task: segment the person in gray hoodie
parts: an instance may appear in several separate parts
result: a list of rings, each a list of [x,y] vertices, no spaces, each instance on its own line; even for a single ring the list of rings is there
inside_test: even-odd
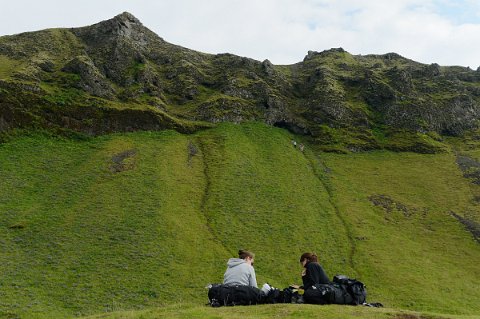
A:
[[[227,269],[224,275],[224,279],[223,284],[231,286],[240,285],[249,286],[257,288],[257,284],[255,272],[253,266],[255,255],[247,250],[238,250],[239,258],[230,258],[227,263]]]

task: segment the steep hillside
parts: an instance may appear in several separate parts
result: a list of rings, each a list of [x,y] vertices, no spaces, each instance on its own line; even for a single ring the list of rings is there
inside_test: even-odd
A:
[[[299,256],[303,251],[316,250],[329,276],[340,273],[356,277],[368,285],[369,300],[383,302],[387,307],[450,314],[480,314],[480,287],[478,230],[480,189],[472,174],[476,172],[474,166],[462,171],[458,156],[452,151],[431,155],[380,151],[346,155],[320,152],[315,144],[308,144],[304,153],[292,146],[291,139],[296,137],[284,130],[261,124],[226,124],[188,136],[172,131],[117,134],[79,140],[35,134],[16,138],[0,145],[0,273],[0,316],[8,318],[46,318],[84,315],[186,302],[201,305],[206,301],[206,283],[221,281],[226,260],[242,247],[257,252],[256,267],[258,280],[281,288],[300,280]],[[478,141],[460,142],[455,138],[457,154],[479,163]]]
[[[436,64],[424,65],[395,54],[358,56],[352,55],[340,48],[319,52],[310,51],[300,63],[282,66],[228,54],[205,54],[168,43],[145,27],[132,14],[124,13],[109,20],[87,27],[66,29],[53,29],[0,37],[0,134],[4,136],[15,129],[45,128],[63,134],[74,132],[91,135],[128,131],[174,129],[180,132],[192,132],[219,122],[235,122],[258,121],[285,128],[297,134],[307,135],[326,149],[347,150],[390,149],[431,153],[443,150],[441,135],[457,136],[478,128],[480,113],[480,72],[460,67],[443,67]]]

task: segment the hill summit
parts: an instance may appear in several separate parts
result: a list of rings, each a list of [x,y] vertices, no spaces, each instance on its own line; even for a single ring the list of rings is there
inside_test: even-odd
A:
[[[4,133],[16,128],[42,127],[59,132],[77,132],[96,135],[116,131],[176,129],[181,132],[192,132],[219,122],[236,122],[259,121],[287,129],[294,133],[308,136],[326,148],[355,150],[383,148],[424,152],[435,152],[442,148],[437,144],[442,135],[460,135],[477,129],[480,116],[480,72],[461,67],[442,67],[437,64],[425,65],[392,53],[381,55],[353,55],[340,48],[320,52],[310,51],[301,62],[291,65],[273,65],[268,59],[262,62],[229,54],[205,54],[168,43],[147,28],[130,13],[125,12],[111,19],[86,27],[66,29],[53,29],[0,37],[0,131]]]

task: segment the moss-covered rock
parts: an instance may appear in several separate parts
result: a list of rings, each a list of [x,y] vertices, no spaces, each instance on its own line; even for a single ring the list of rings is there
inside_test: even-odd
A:
[[[53,103],[66,113],[70,110],[95,108],[105,119],[114,114],[106,112],[113,103],[119,109],[139,108],[144,110],[155,109],[183,121],[233,122],[258,121],[288,129],[297,134],[308,135],[319,142],[347,150],[382,148],[427,152],[438,149],[422,138],[415,138],[416,142],[411,144],[411,138],[431,134],[459,136],[479,127],[480,111],[480,73],[463,67],[442,67],[437,64],[425,65],[392,53],[381,55],[353,55],[340,48],[320,52],[310,51],[301,62],[292,65],[278,66],[267,60],[262,62],[229,54],[205,54],[170,44],[148,29],[130,13],[123,13],[111,19],[87,27],[68,29],[53,29],[4,37],[0,37],[0,79],[8,89],[2,101],[2,129],[10,129],[26,125],[12,119],[11,113],[34,114],[37,118],[36,122],[88,132],[88,123],[96,122],[89,111],[82,115],[82,121],[75,122],[73,116],[68,123],[46,111]],[[138,117],[134,125],[127,121],[104,121],[113,125],[111,129],[93,129],[96,133],[137,129],[164,129],[164,125],[154,125],[157,113],[133,111]],[[406,132],[399,135],[390,132]]]
[[[96,67],[91,59],[87,56],[78,56],[71,60],[63,67],[62,71],[73,73],[79,75],[80,79],[76,84],[75,87],[79,89],[83,90],[92,95],[107,98],[113,98],[113,88],[99,71]]]

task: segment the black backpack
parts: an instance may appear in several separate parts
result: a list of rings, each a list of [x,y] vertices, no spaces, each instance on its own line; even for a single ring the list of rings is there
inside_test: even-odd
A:
[[[262,293],[262,297],[261,302],[263,304],[269,304],[284,303],[284,295],[283,291],[273,287],[271,287],[271,288],[266,295]]]
[[[333,278],[333,282],[328,284],[316,284],[304,292],[304,299],[306,303],[317,304],[338,304],[359,305],[365,303],[367,292],[364,284],[359,281],[347,277],[342,275],[338,275]]]
[[[365,303],[367,294],[366,286],[361,282],[343,275],[336,275],[333,279],[333,284],[339,285],[347,293],[351,296],[351,301],[347,302],[347,304],[358,305]]]
[[[329,304],[333,303],[335,293],[334,288],[332,284],[316,284],[310,288],[305,290],[303,295],[305,303],[314,304]]]
[[[335,283],[331,283],[332,289],[332,293],[330,301],[332,304],[336,304],[347,305],[353,304],[353,298],[350,292],[348,291],[347,286],[341,284]]]
[[[298,289],[291,287],[287,287],[280,291],[276,294],[275,303],[291,303],[300,304],[304,303],[304,300],[302,295],[300,294]]]
[[[227,306],[246,305],[253,305],[263,303],[264,295],[260,289],[254,287],[248,286],[229,286],[221,284],[212,284],[208,292],[209,304],[213,307]]]

